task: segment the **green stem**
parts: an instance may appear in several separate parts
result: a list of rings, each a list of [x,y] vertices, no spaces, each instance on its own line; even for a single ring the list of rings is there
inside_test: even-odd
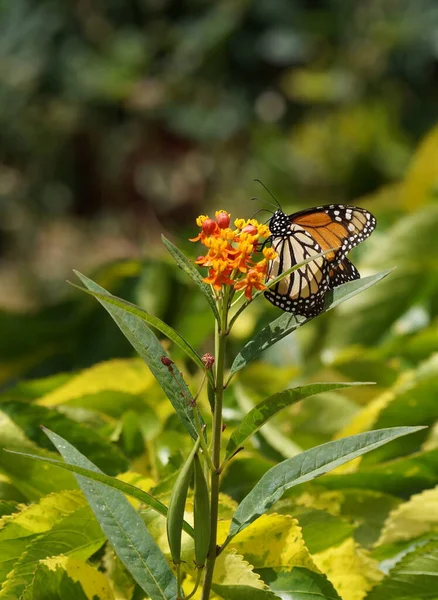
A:
[[[228,332],[228,315],[229,293],[227,288],[222,300],[221,315],[221,323],[216,326],[215,335],[215,360],[216,374],[215,407],[214,405],[212,440],[213,444],[212,449],[212,461],[214,469],[211,474],[211,519],[210,546],[207,559],[201,600],[209,600],[210,596],[217,551],[217,531],[219,496],[220,460],[222,425],[222,410],[224,386],[224,377],[226,344]]]
[[[204,434],[199,415],[199,409],[195,405],[193,412],[195,423],[196,428],[198,435],[200,439],[200,444],[207,463],[209,467],[212,472],[216,470],[214,466],[206,443]]]
[[[184,598],[182,591],[181,584],[181,563],[176,564],[177,584],[177,600]]]
[[[148,461],[150,466],[150,471],[151,477],[154,481],[158,481],[160,477],[158,470],[157,462],[156,449],[155,451],[156,445],[152,440],[145,439],[144,443],[148,457]]]
[[[231,307],[235,306],[244,296],[244,292],[240,293],[242,294],[239,294],[237,298],[231,303]]]
[[[197,577],[196,575],[196,580],[194,588],[191,593],[187,596],[186,596],[185,600],[188,600],[193,597],[197,590],[199,586],[201,578],[202,572],[202,568],[198,568]]]

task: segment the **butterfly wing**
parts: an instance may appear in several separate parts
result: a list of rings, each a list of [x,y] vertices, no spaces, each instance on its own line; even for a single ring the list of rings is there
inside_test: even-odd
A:
[[[349,251],[369,236],[376,226],[376,219],[371,213],[364,209],[346,205],[327,205],[302,211],[289,216],[290,223],[303,227],[319,245],[323,251],[333,248],[337,249],[326,255],[326,260],[335,265],[341,263]]]
[[[360,275],[358,271],[351,261],[347,257],[337,265],[337,266],[330,270],[329,274],[330,278],[330,283],[329,287],[332,289],[344,283],[355,280],[360,278]]]
[[[323,307],[325,294],[327,290],[360,277],[356,267],[345,257],[348,252],[371,234],[376,225],[376,218],[364,209],[346,205],[327,205],[301,211],[288,216],[278,210],[270,222],[272,246],[279,256],[269,264],[267,282],[271,280],[294,265],[322,252],[333,249],[323,257],[316,259],[287,276],[264,294],[268,300],[285,311],[312,317],[320,313]]]
[[[272,303],[285,311],[309,317],[315,316],[321,312],[324,302],[324,296],[329,287],[329,269],[327,261],[323,257],[319,257],[286,276],[275,285],[268,289],[265,293],[266,298]],[[295,265],[321,253],[321,248],[308,232],[298,225],[291,225],[291,232],[287,236],[277,237],[272,240],[272,247],[277,253],[278,257],[269,263],[266,284]]]

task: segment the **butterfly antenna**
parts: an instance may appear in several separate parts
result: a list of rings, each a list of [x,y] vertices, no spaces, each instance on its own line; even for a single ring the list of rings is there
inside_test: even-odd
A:
[[[258,210],[251,216],[251,218],[255,218],[255,216],[262,212],[268,212],[272,214],[273,216],[274,212],[268,209],[264,209],[262,208]],[[269,217],[268,222],[270,219]]]
[[[282,210],[280,205],[278,201],[272,193],[262,181],[258,179],[254,179],[254,181],[259,183],[269,194],[273,199],[275,201],[276,207],[280,210]]]
[[[277,209],[278,207],[277,205],[269,202],[265,200],[258,197],[252,197],[251,199],[250,197],[250,201],[256,201],[256,200],[264,203],[268,205],[273,207],[273,208]],[[269,212],[271,212],[270,210]]]

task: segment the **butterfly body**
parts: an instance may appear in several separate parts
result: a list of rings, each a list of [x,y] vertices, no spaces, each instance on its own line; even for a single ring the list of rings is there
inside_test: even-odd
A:
[[[324,256],[320,256],[288,275],[265,292],[266,299],[285,311],[309,317],[315,316],[322,311],[326,292],[344,283],[361,277],[356,268],[345,256],[354,247],[369,236],[375,228],[376,220],[373,215],[364,209],[346,205],[336,205],[332,204],[304,210],[287,216],[280,210],[276,211],[268,223],[271,232],[270,243],[279,256],[268,264],[267,283],[293,266],[329,250]]]

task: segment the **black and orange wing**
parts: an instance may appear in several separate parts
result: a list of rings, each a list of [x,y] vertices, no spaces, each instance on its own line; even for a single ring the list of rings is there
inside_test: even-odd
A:
[[[342,284],[360,278],[359,273],[352,263],[345,257],[348,252],[371,234],[376,225],[376,218],[364,209],[346,205],[327,205],[301,211],[288,216],[278,209],[270,221],[271,239],[272,246],[279,256],[268,264],[267,283],[291,267],[300,263],[327,250],[334,250],[308,263],[285,277],[278,283],[265,292],[267,299],[275,305],[288,312],[304,315],[309,318],[317,315],[322,311],[326,292]]]
[[[341,264],[348,252],[371,234],[376,225],[376,219],[371,213],[364,209],[346,205],[327,205],[301,211],[289,216],[291,226],[295,224],[306,230],[324,251],[332,248],[336,248],[335,252],[328,253],[325,257],[328,262],[335,265]]]

